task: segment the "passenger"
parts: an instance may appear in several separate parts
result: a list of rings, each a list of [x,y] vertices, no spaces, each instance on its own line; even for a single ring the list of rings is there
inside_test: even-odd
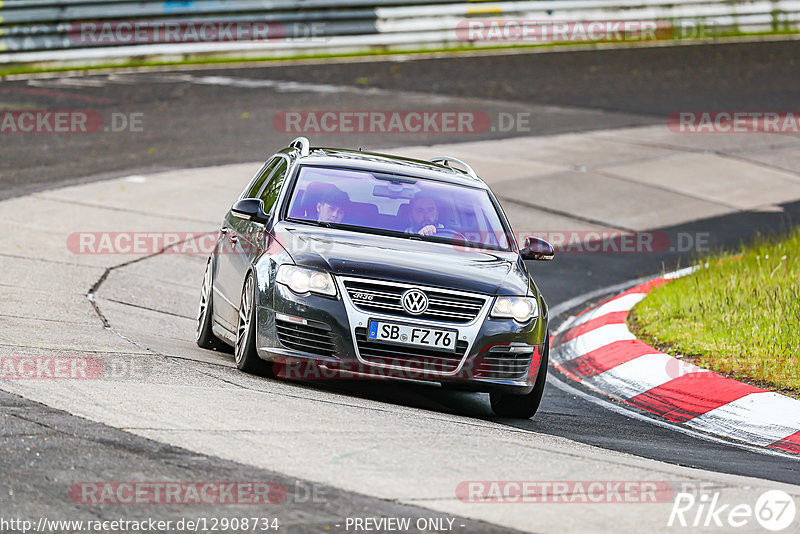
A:
[[[442,229],[445,227],[438,222],[439,216],[437,204],[433,196],[424,192],[418,192],[410,203],[410,212],[411,226],[404,230],[408,233],[415,233],[426,236],[436,235],[438,229]]]
[[[333,223],[338,223],[342,221],[344,217],[346,208],[349,202],[347,194],[336,187],[326,191],[316,205],[317,219],[318,222]]]

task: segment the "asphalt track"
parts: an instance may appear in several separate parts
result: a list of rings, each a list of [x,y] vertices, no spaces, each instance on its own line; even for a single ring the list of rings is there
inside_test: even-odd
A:
[[[531,123],[524,131],[515,130],[461,134],[315,134],[315,143],[332,145],[397,146],[555,133],[663,123],[667,114],[679,110],[726,109],[790,110],[796,108],[800,74],[797,68],[800,40],[755,43],[481,56],[475,57],[405,60],[401,57],[378,60],[241,68],[215,68],[199,71],[105,75],[99,74],[67,79],[56,73],[33,80],[7,80],[0,87],[0,109],[94,110],[109,120],[111,113],[143,115],[142,131],[85,135],[5,136],[0,150],[0,199],[63,183],[141,172],[259,160],[290,135],[273,129],[273,114],[283,110],[446,109],[474,110],[489,113],[530,113]],[[329,90],[344,85],[348,90]]]
[[[76,79],[57,76],[29,81],[8,81],[0,85],[0,104],[5,109],[100,109],[105,112],[144,113],[145,131],[95,135],[3,136],[0,196],[11,197],[72,182],[151,171],[260,159],[290,135],[273,129],[270,117],[280,109],[438,109],[479,109],[488,112],[532,112],[535,132],[508,132],[506,136],[566,132],[664,122],[664,114],[680,109],[791,109],[798,102],[797,43],[791,42],[738,45],[463,58],[217,70],[174,73],[149,73],[112,76],[101,74]],[[290,488],[295,480],[215,458],[195,454],[97,424],[5,393],[0,396],[4,418],[2,468],[9,491],[0,494],[0,507],[16,513],[68,515],[76,510],[65,498],[65,472],[80,468],[100,479],[126,480],[130,477],[283,480]],[[800,484],[798,462],[691,437],[616,412],[550,385],[540,412],[532,421],[503,422],[516,430],[561,437],[615,451],[708,470]],[[564,256],[549,264],[533,264],[536,279],[553,307],[576,296],[686,262],[687,255],[669,253],[634,256],[593,254]],[[324,527],[349,514],[430,515],[427,511],[320,485],[325,498],[317,502],[300,501],[283,516],[298,532]],[[784,212],[745,212],[688,223],[665,231],[711,231],[718,246],[733,247],[762,231],[779,231],[800,215],[800,204],[783,205]],[[404,405],[444,414],[457,413],[491,419],[487,406],[457,393],[417,394],[405,387],[351,389],[337,384],[334,390],[372,401]],[[498,137],[497,132],[465,135],[434,134],[429,136],[321,135],[313,141],[320,144],[394,146]],[[243,90],[241,79],[298,81],[309,85],[260,86]],[[183,511],[159,508],[154,514],[179,516]],[[92,513],[105,518],[117,511],[100,508]],[[358,88],[354,90],[320,90],[320,85]],[[488,531],[489,525],[470,525],[470,531]]]

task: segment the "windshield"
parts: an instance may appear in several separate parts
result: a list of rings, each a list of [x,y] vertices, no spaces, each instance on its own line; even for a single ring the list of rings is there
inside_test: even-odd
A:
[[[419,178],[348,169],[305,166],[300,171],[288,209],[288,219],[325,225],[355,228],[404,237],[463,244],[474,247],[506,250],[510,249],[508,237],[487,191],[480,189]]]

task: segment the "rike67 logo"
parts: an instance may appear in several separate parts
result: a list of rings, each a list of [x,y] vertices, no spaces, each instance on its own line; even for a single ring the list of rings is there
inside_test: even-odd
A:
[[[758,525],[769,531],[783,531],[795,525],[796,505],[794,498],[782,490],[769,490],[760,495],[754,504],[745,502],[736,502],[722,498],[720,491],[692,491],[693,488],[683,488],[683,491],[676,494],[672,509],[667,523],[667,527],[684,527],[714,529],[727,532],[747,526],[752,527]]]

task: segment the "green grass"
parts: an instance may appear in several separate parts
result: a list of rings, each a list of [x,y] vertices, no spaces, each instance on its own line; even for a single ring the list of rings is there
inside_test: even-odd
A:
[[[49,72],[89,71],[96,70],[137,68],[183,66],[275,63],[308,60],[360,58],[406,55],[455,54],[470,52],[495,51],[518,49],[528,49],[550,47],[590,47],[598,43],[586,45],[570,43],[545,43],[540,44],[505,45],[493,46],[467,46],[436,47],[413,49],[382,49],[348,52],[316,53],[254,57],[243,57],[222,55],[217,57],[212,55],[193,57],[177,60],[164,60],[150,59],[126,60],[82,66],[68,65],[64,66],[54,65],[43,66],[22,64],[4,67],[0,66],[0,76]],[[775,35],[773,31],[768,35]]]
[[[634,308],[628,323],[639,338],[672,355],[682,355],[693,363],[731,377],[800,398],[800,228],[778,240],[762,240],[734,255],[713,255],[700,261],[698,270],[692,275],[672,281],[654,290]]]

